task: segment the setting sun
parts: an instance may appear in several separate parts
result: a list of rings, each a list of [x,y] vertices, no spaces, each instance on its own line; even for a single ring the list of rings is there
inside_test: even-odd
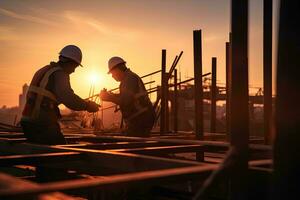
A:
[[[101,80],[101,75],[94,72],[95,73],[91,73],[89,76],[89,78],[90,84],[94,85],[99,84],[99,83],[102,79]]]

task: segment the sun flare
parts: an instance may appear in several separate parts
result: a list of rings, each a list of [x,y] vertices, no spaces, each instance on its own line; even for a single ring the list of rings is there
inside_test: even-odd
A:
[[[90,84],[95,85],[100,83],[101,79],[101,75],[97,73],[91,73],[90,75],[89,73],[89,78]]]

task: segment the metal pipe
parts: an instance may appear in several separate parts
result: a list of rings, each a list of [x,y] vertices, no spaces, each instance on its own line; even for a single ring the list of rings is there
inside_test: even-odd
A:
[[[87,98],[84,99],[87,100],[93,98],[97,96],[99,96],[99,94],[94,94],[96,95],[92,95]],[[155,80],[144,83],[144,85],[146,85],[154,83],[156,81],[153,81]],[[108,91],[111,92],[112,92],[119,89],[120,88],[114,88],[110,90]]]
[[[172,74],[178,63],[183,53],[183,52],[182,50],[177,58],[177,55],[169,71],[168,81],[170,79]]]
[[[157,70],[157,71],[147,74],[143,76],[140,77],[143,78],[156,74],[161,72],[161,70]]]

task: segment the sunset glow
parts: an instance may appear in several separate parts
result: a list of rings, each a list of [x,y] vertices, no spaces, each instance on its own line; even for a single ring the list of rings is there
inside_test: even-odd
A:
[[[99,84],[101,80],[104,80],[102,79],[100,74],[92,73],[89,75],[89,78],[90,84],[95,85]]]
[[[66,44],[73,44],[79,46],[83,53],[83,68],[77,69],[75,73],[71,75],[71,86],[79,96],[84,97],[88,96],[89,88],[92,83],[96,84],[96,89],[117,87],[119,83],[113,80],[111,76],[106,74],[107,70],[107,61],[113,56],[120,56],[125,59],[129,68],[139,75],[144,75],[160,69],[161,65],[161,49],[167,49],[167,69],[169,69],[175,56],[184,50],[182,58],[178,64],[183,80],[193,74],[193,51],[192,34],[195,29],[203,29],[203,73],[211,72],[211,57],[216,56],[218,60],[218,67],[217,74],[219,83],[225,83],[225,43],[228,39],[228,35],[230,28],[230,1],[198,1],[194,0],[188,1],[174,0],[156,1],[121,1],[117,0],[107,1],[75,1],[66,0],[55,4],[50,1],[37,1],[33,0],[23,1],[1,0],[0,5],[0,52],[1,56],[0,71],[0,105],[14,106],[18,104],[18,96],[24,83],[29,84],[34,73],[40,68],[58,59],[58,53]],[[262,87],[262,1],[255,0],[250,2],[250,9],[256,9],[255,15],[250,15],[249,80],[251,85]],[[152,80],[159,84],[160,76],[153,76]],[[151,79],[144,79],[145,83]],[[94,73],[98,75],[90,75]]]

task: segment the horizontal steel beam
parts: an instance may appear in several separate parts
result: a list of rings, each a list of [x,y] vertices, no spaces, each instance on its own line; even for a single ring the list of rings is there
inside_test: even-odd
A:
[[[180,167],[184,167],[193,165],[197,165],[201,164],[196,162],[190,161],[185,161],[177,159],[173,159],[157,157],[145,155],[141,155],[129,153],[117,152],[108,151],[76,148],[68,147],[55,146],[52,148],[55,148],[67,151],[74,151],[86,154],[85,161],[88,162],[93,163],[100,166],[105,168],[118,170],[122,172],[133,172],[151,170],[163,169]]]
[[[35,186],[30,186],[14,188],[4,190],[0,190],[0,198],[12,198],[17,199],[27,197],[32,197],[42,193],[46,193],[56,191],[70,191],[86,189],[97,189],[99,190],[116,188],[118,186],[139,185],[143,185],[143,183],[152,184],[170,181],[186,180],[197,179],[197,180],[206,178],[213,170],[217,169],[217,165],[207,165],[203,166],[191,166],[172,169],[167,169],[151,171],[139,172],[127,174],[108,176],[104,178],[82,179],[76,180],[72,180],[50,183],[46,183],[41,185]]]
[[[124,152],[137,154],[156,155],[163,155],[173,153],[180,153],[193,152],[202,151],[204,150],[204,146],[202,145],[179,145],[175,146],[169,146],[151,147],[142,148],[128,149],[116,149],[111,151]]]
[[[109,143],[105,143],[87,144],[76,144],[58,145],[64,147],[69,147],[87,149],[108,150],[115,149],[128,149],[135,148],[152,147],[165,146],[169,144],[160,142],[153,141],[142,141],[138,142],[123,142]]]
[[[35,183],[25,180],[20,179],[3,173],[0,173],[0,182],[1,184],[0,193],[3,191],[9,190],[13,190],[23,188],[27,188],[38,189],[39,187],[39,185]],[[72,197],[62,193],[56,192],[54,193],[49,193],[39,196],[39,199],[62,199],[75,200],[79,198]],[[20,199],[24,199],[24,196],[21,195],[17,197],[20,200]]]
[[[71,161],[78,160],[82,159],[83,157],[84,156],[77,152],[60,152],[58,153],[48,153],[40,154],[20,155],[16,155],[0,156],[0,165],[1,167],[5,166],[22,165],[32,165],[41,164],[54,163]]]

